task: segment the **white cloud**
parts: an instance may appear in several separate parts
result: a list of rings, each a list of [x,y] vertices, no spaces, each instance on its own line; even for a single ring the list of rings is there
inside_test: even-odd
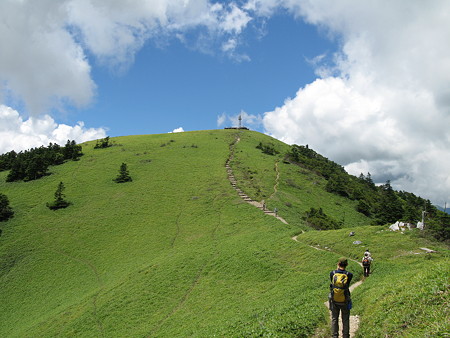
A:
[[[91,76],[91,65],[86,55],[92,56],[99,62],[118,72],[125,70],[134,60],[135,55],[147,40],[152,39],[158,41],[173,37],[177,37],[205,51],[211,50],[204,46],[218,44],[222,47],[222,41],[226,41],[221,52],[241,62],[249,58],[237,52],[238,42],[237,36],[245,29],[251,19],[248,13],[233,2],[226,4],[212,3],[207,0],[156,0],[149,2],[137,0],[120,1],[98,0],[42,0],[38,2],[31,0],[5,0],[0,2],[0,103],[10,105],[15,102],[24,102],[28,112],[35,116],[47,112],[52,108],[63,109],[66,104],[85,106],[91,102],[96,90],[96,86]],[[189,40],[183,34],[191,31],[195,31]],[[198,41],[193,43],[192,36],[197,35]]]
[[[341,49],[335,56],[334,66],[317,65],[317,71],[322,77],[298,91],[294,98],[286,100],[282,106],[264,115],[264,125],[268,134],[291,143],[307,144],[324,155],[346,166],[347,170],[356,175],[370,171],[374,179],[385,180],[390,178],[395,188],[411,191],[440,204],[450,199],[450,128],[450,45],[445,41],[450,41],[450,22],[443,13],[450,12],[450,3],[446,1],[420,2],[395,2],[385,1],[369,2],[349,1],[341,2],[321,0],[296,2],[295,6],[286,0],[278,2],[306,21],[319,27],[341,43]],[[273,1],[254,1],[259,8],[273,9]]]
[[[225,123],[227,119],[227,117],[225,113],[221,113],[223,114],[218,115],[217,120],[217,125],[218,127],[222,127]]]
[[[247,62],[251,61],[251,59],[248,55],[244,53],[240,53],[236,51],[239,44],[237,40],[237,38],[230,38],[230,39],[222,43],[221,50],[227,54],[230,58],[237,62]]]
[[[63,19],[66,15],[63,2],[59,3],[45,0],[38,3],[33,1],[13,1],[8,0],[0,2],[0,43],[2,52],[0,54],[0,95],[12,96],[25,101],[29,111],[33,113],[40,113],[52,106],[59,106],[64,99],[77,106],[87,105],[95,91],[95,85],[90,76],[90,67],[80,46],[75,43],[71,35],[65,28]],[[9,97],[0,98],[0,103]]]
[[[46,146],[51,142],[63,145],[69,140],[74,140],[78,143],[106,137],[106,131],[101,128],[92,128],[86,129],[81,121],[76,126],[70,126],[63,124],[57,124],[48,114],[40,117],[32,117],[26,120],[21,117],[18,112],[11,108],[0,104],[0,154],[13,150],[17,152],[35,147]]]
[[[235,127],[239,127],[239,115],[241,118],[241,127],[259,128],[262,124],[262,116],[258,114],[258,115],[249,114],[242,110],[239,114],[233,115],[227,115],[225,112],[218,116],[217,121],[217,127],[221,127],[228,123],[230,124],[228,126]]]
[[[228,39],[230,40],[225,41],[222,45],[222,50],[225,52],[234,51],[237,45],[237,40],[232,38]]]
[[[175,133],[184,132],[184,129],[181,127],[175,129],[171,132],[168,133]]]
[[[221,27],[225,32],[239,34],[247,25],[251,19],[248,13],[239,8],[232,2],[230,6],[230,11],[226,13],[221,21]]]

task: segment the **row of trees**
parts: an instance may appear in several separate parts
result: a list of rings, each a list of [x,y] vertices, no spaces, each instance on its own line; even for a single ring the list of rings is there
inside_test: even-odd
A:
[[[378,186],[374,184],[370,172],[365,175],[361,173],[359,177],[349,175],[342,166],[322,156],[307,146],[293,145],[285,158],[290,162],[311,170],[327,180],[326,191],[347,198],[358,201],[356,210],[371,218],[375,224],[386,224],[401,221],[414,224],[422,220],[422,212],[425,212],[425,222],[427,231],[434,237],[440,240],[446,240],[450,239],[449,215],[440,211],[427,200],[408,192],[393,190],[390,181]],[[320,212],[310,212],[306,214],[320,215]]]
[[[82,155],[82,149],[81,145],[77,145],[75,141],[68,140],[64,147],[50,143],[48,147],[43,147],[35,148],[17,153],[13,151],[0,155],[0,171],[11,170],[6,178],[7,182],[19,181],[20,180],[28,181],[37,179],[48,174],[48,169],[50,165],[59,165],[68,160],[78,160]]]

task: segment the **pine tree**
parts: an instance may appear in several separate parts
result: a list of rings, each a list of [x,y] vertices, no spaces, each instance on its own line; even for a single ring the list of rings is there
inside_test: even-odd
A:
[[[124,163],[122,163],[119,170],[119,175],[113,180],[118,183],[122,183],[132,181],[132,179],[128,172],[127,165]]]
[[[51,203],[47,203],[47,207],[52,210],[55,210],[68,207],[71,203],[65,200],[65,196],[63,192],[65,188],[63,182],[60,182],[54,195],[55,196],[55,200]]]

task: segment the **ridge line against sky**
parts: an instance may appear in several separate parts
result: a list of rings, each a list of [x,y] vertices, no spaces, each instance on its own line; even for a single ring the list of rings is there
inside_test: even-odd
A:
[[[79,142],[109,136],[174,132],[220,128],[237,123],[237,116],[242,113],[244,125],[288,143],[305,144],[344,167],[352,175],[370,172],[375,182],[382,183],[389,179],[395,189],[410,191],[442,206],[450,197],[450,11],[450,2],[443,0],[421,1],[293,0],[255,0],[233,1],[184,0],[120,1],[93,0],[3,0],[0,5],[0,153],[22,150],[52,142],[63,144],[70,138]]]

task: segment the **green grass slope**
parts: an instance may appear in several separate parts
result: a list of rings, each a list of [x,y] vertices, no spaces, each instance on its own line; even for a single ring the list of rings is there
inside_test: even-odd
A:
[[[258,201],[265,201],[269,209],[277,208],[280,215],[290,223],[301,227],[304,223],[301,217],[312,208],[322,208],[326,214],[341,223],[343,227],[370,224],[371,220],[355,210],[358,201],[352,201],[346,198],[325,191],[326,180],[313,172],[298,166],[284,161],[285,155],[290,150],[290,146],[266,135],[254,132],[240,133],[240,141],[236,143],[232,165],[240,186],[249,196]],[[255,148],[260,143],[271,146],[279,152],[275,155],[268,155]],[[277,179],[277,170],[279,174]]]
[[[388,331],[399,327],[423,333],[417,324],[411,323],[415,313],[407,313],[408,320],[384,318],[384,313],[374,317],[371,311],[391,301],[390,281],[406,278],[409,284],[395,284],[398,289],[416,284],[439,299],[448,299],[448,285],[443,282],[448,273],[442,267],[448,266],[448,252],[444,247],[427,261],[424,255],[405,255],[396,245],[403,240],[405,253],[427,243],[417,238],[378,232],[382,228],[366,226],[368,219],[355,211],[353,202],[328,193],[324,189],[324,183],[317,175],[282,161],[287,145],[259,133],[220,130],[113,138],[114,147],[94,150],[95,141],[83,144],[84,156],[78,161],[51,168],[52,174],[36,181],[5,183],[6,172],[0,172],[0,191],[8,196],[16,216],[1,224],[0,256],[0,337],[43,337],[66,336],[92,337],[259,336],[311,336],[318,326],[325,326],[329,316],[323,305],[328,286],[327,275],[340,255],[358,256],[363,249],[348,242],[348,230],[353,229],[365,234],[363,243],[371,245],[377,260],[377,272],[364,284],[365,292],[355,292],[355,308],[368,328],[388,320]],[[310,231],[299,236],[299,243],[290,238],[305,228],[300,216],[311,207],[322,207],[328,215],[343,221],[346,229],[335,231]],[[241,200],[226,177],[225,162],[233,152],[232,166],[240,187],[256,200],[264,199],[270,208],[276,207],[290,224],[286,225]],[[53,212],[47,208],[60,181],[66,185],[65,193],[72,206]],[[120,184],[113,182],[122,162],[126,162],[133,181]],[[403,266],[407,262],[427,278],[434,275],[430,283],[422,286]],[[272,143],[281,153],[274,156],[263,154],[255,147],[259,142]],[[320,251],[309,246],[318,243],[333,249]],[[400,294],[403,302],[418,301],[406,294]],[[351,263],[357,280],[362,275],[355,263]],[[436,324],[437,330],[443,332],[445,326]],[[400,309],[404,302],[395,305]]]
[[[381,226],[366,226],[339,230],[303,233],[299,237],[304,243],[347,256],[352,259],[360,261],[362,257],[361,252],[368,247],[375,259],[371,268],[372,272],[371,276],[364,279],[364,283],[354,291],[352,296],[354,307],[353,314],[359,314],[361,321],[357,337],[448,337],[450,330],[450,309],[449,305],[450,295],[450,257],[448,248],[441,243],[429,242],[417,236],[419,230],[400,232],[392,232]],[[422,246],[437,251],[434,253],[425,253]],[[349,270],[358,272],[361,268],[353,264]],[[354,240],[362,241],[363,245],[353,245]],[[355,231],[355,236],[349,237],[348,231]]]

